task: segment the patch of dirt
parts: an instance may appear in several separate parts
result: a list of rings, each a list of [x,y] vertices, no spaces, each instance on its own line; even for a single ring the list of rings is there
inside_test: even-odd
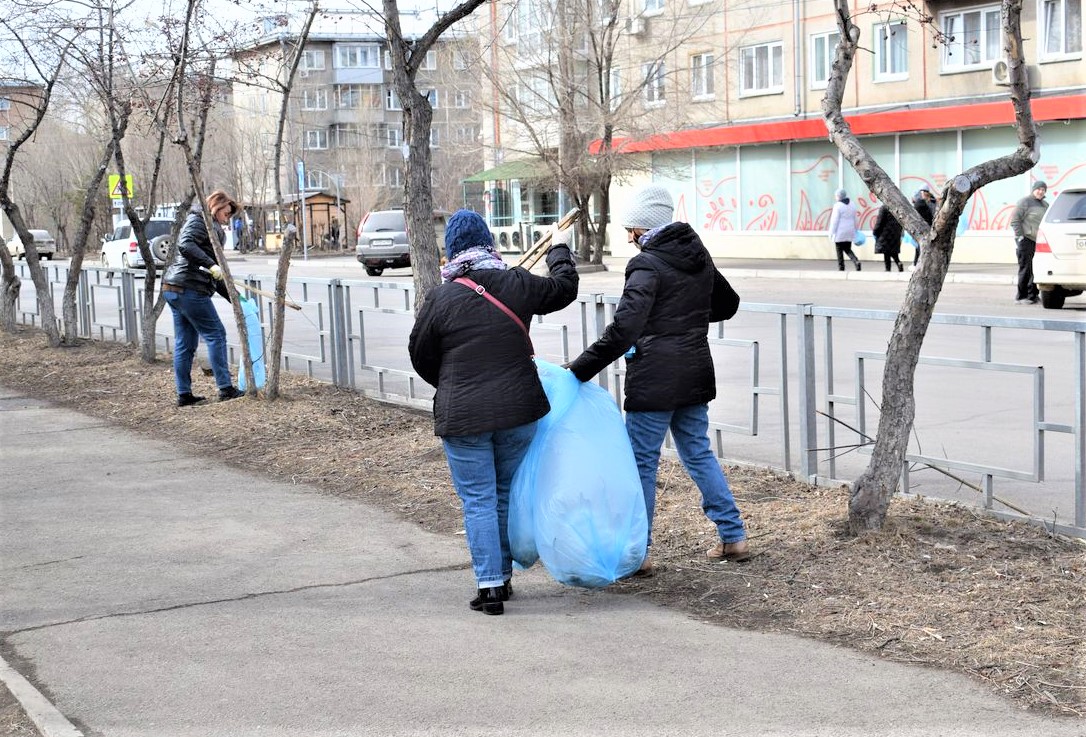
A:
[[[656,577],[619,582],[613,590],[684,610],[701,619],[733,627],[810,637],[900,661],[967,673],[1020,704],[1051,713],[1082,716],[1086,711],[1086,548],[1080,542],[1049,536],[1043,528],[994,520],[968,508],[913,499],[895,499],[883,532],[858,538],[846,535],[848,489],[815,487],[763,469],[726,467],[757,555],[748,564],[712,563],[703,555],[715,542],[715,530],[702,514],[698,492],[678,462],[666,459],[661,465],[652,557],[659,570]],[[281,401],[244,400],[177,409],[170,362],[143,363],[134,349],[88,341],[71,348],[49,348],[41,333],[24,329],[0,336],[0,384],[154,436],[165,423],[197,453],[391,510],[429,530],[452,535],[462,529],[460,509],[429,414],[386,405],[300,376],[284,375]],[[196,372],[194,392],[214,395],[213,382]]]

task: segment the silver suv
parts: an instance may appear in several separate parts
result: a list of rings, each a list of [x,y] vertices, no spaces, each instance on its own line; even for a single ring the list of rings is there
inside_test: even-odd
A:
[[[145,268],[145,264],[130,223],[126,220],[118,223],[112,233],[103,238],[101,247],[100,258],[101,266],[109,268]],[[174,222],[174,218],[151,218],[146,225],[146,235],[151,252],[157,266],[164,266],[171,243],[171,236]]]
[[[1086,188],[1075,188],[1061,191],[1046,211],[1038,231],[1036,252],[1033,260],[1034,280],[1040,290],[1040,295],[1043,307],[1050,309],[1062,309],[1066,298],[1080,295],[1086,288]]]
[[[364,267],[367,274],[371,276],[380,276],[386,268],[398,268],[411,266],[409,239],[404,210],[383,210],[369,212],[359,225],[357,235],[356,258]],[[448,213],[434,210],[434,225],[440,253],[444,251],[444,231]]]

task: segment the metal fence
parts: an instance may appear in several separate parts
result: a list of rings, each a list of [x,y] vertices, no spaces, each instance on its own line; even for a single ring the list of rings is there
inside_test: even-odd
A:
[[[1000,516],[1042,522],[1053,531],[1086,538],[1086,321],[935,314],[915,376],[916,421],[901,479],[906,492],[974,504]],[[819,484],[842,483],[862,473],[878,423],[886,345],[896,312],[822,307],[809,304],[743,304],[736,318],[710,327],[710,344],[717,371],[718,397],[709,408],[714,449],[721,460],[775,468]],[[286,313],[283,367],[391,403],[429,409],[434,391],[412,371],[405,343],[413,321],[413,288],[400,284],[360,280],[291,278],[287,293],[304,308]],[[86,267],[77,294],[80,336],[133,343],[139,341],[142,272]],[[583,294],[568,309],[533,321],[533,339],[539,358],[562,364],[596,339],[611,319],[618,300],[615,295]],[[19,263],[23,286],[16,314],[24,324],[41,324],[27,267]],[[624,370],[619,360],[596,378],[621,404]],[[49,264],[46,270],[58,312],[67,266]],[[216,299],[231,336],[231,361],[240,354],[229,305]],[[168,309],[158,324],[157,344],[168,351],[173,339]],[[244,280],[261,289],[273,285],[273,277],[252,274]],[[261,301],[261,322],[267,334],[272,314],[269,303]]]

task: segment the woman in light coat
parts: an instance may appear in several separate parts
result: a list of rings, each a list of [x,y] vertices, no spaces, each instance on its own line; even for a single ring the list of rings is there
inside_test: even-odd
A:
[[[840,271],[845,271],[844,256],[848,256],[855,266],[857,271],[861,270],[861,264],[858,258],[852,251],[852,244],[856,235],[857,227],[857,214],[855,206],[851,204],[847,192],[843,189],[838,189],[835,194],[837,200],[833,207],[829,225],[829,238],[835,244],[838,267]]]

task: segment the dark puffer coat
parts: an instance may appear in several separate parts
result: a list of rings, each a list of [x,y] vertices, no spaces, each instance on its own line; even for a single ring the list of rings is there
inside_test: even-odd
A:
[[[434,400],[435,435],[442,436],[472,435],[519,426],[541,419],[550,409],[533,361],[531,345],[519,326],[501,309],[462,284],[449,282],[432,289],[419,310],[409,341],[409,350],[414,370],[437,390]],[[521,268],[471,271],[465,274],[512,310],[528,328],[532,315],[552,313],[569,305],[577,296],[578,274],[567,246],[554,246],[547,255],[550,277],[536,276]]]
[[[903,230],[902,226],[886,205],[882,205],[879,210],[872,231],[875,238],[875,253],[894,256],[900,253]]]
[[[207,269],[217,263],[208,232],[201,212],[198,207],[188,214],[179,232],[177,252],[174,259],[166,268],[163,277],[165,283],[175,286],[193,290],[209,296],[217,291],[228,299],[225,287],[213,279],[208,272],[201,269]],[[225,234],[218,223],[214,223],[221,244]]]
[[[612,321],[601,338],[570,364],[571,371],[582,381],[589,380],[633,346],[637,349],[627,360],[624,407],[628,411],[664,411],[711,401],[716,395],[715,374],[707,337],[709,323],[731,318],[738,311],[739,296],[715,267],[708,252],[693,229],[687,223],[673,223],[656,233],[627,265],[624,290]]]

